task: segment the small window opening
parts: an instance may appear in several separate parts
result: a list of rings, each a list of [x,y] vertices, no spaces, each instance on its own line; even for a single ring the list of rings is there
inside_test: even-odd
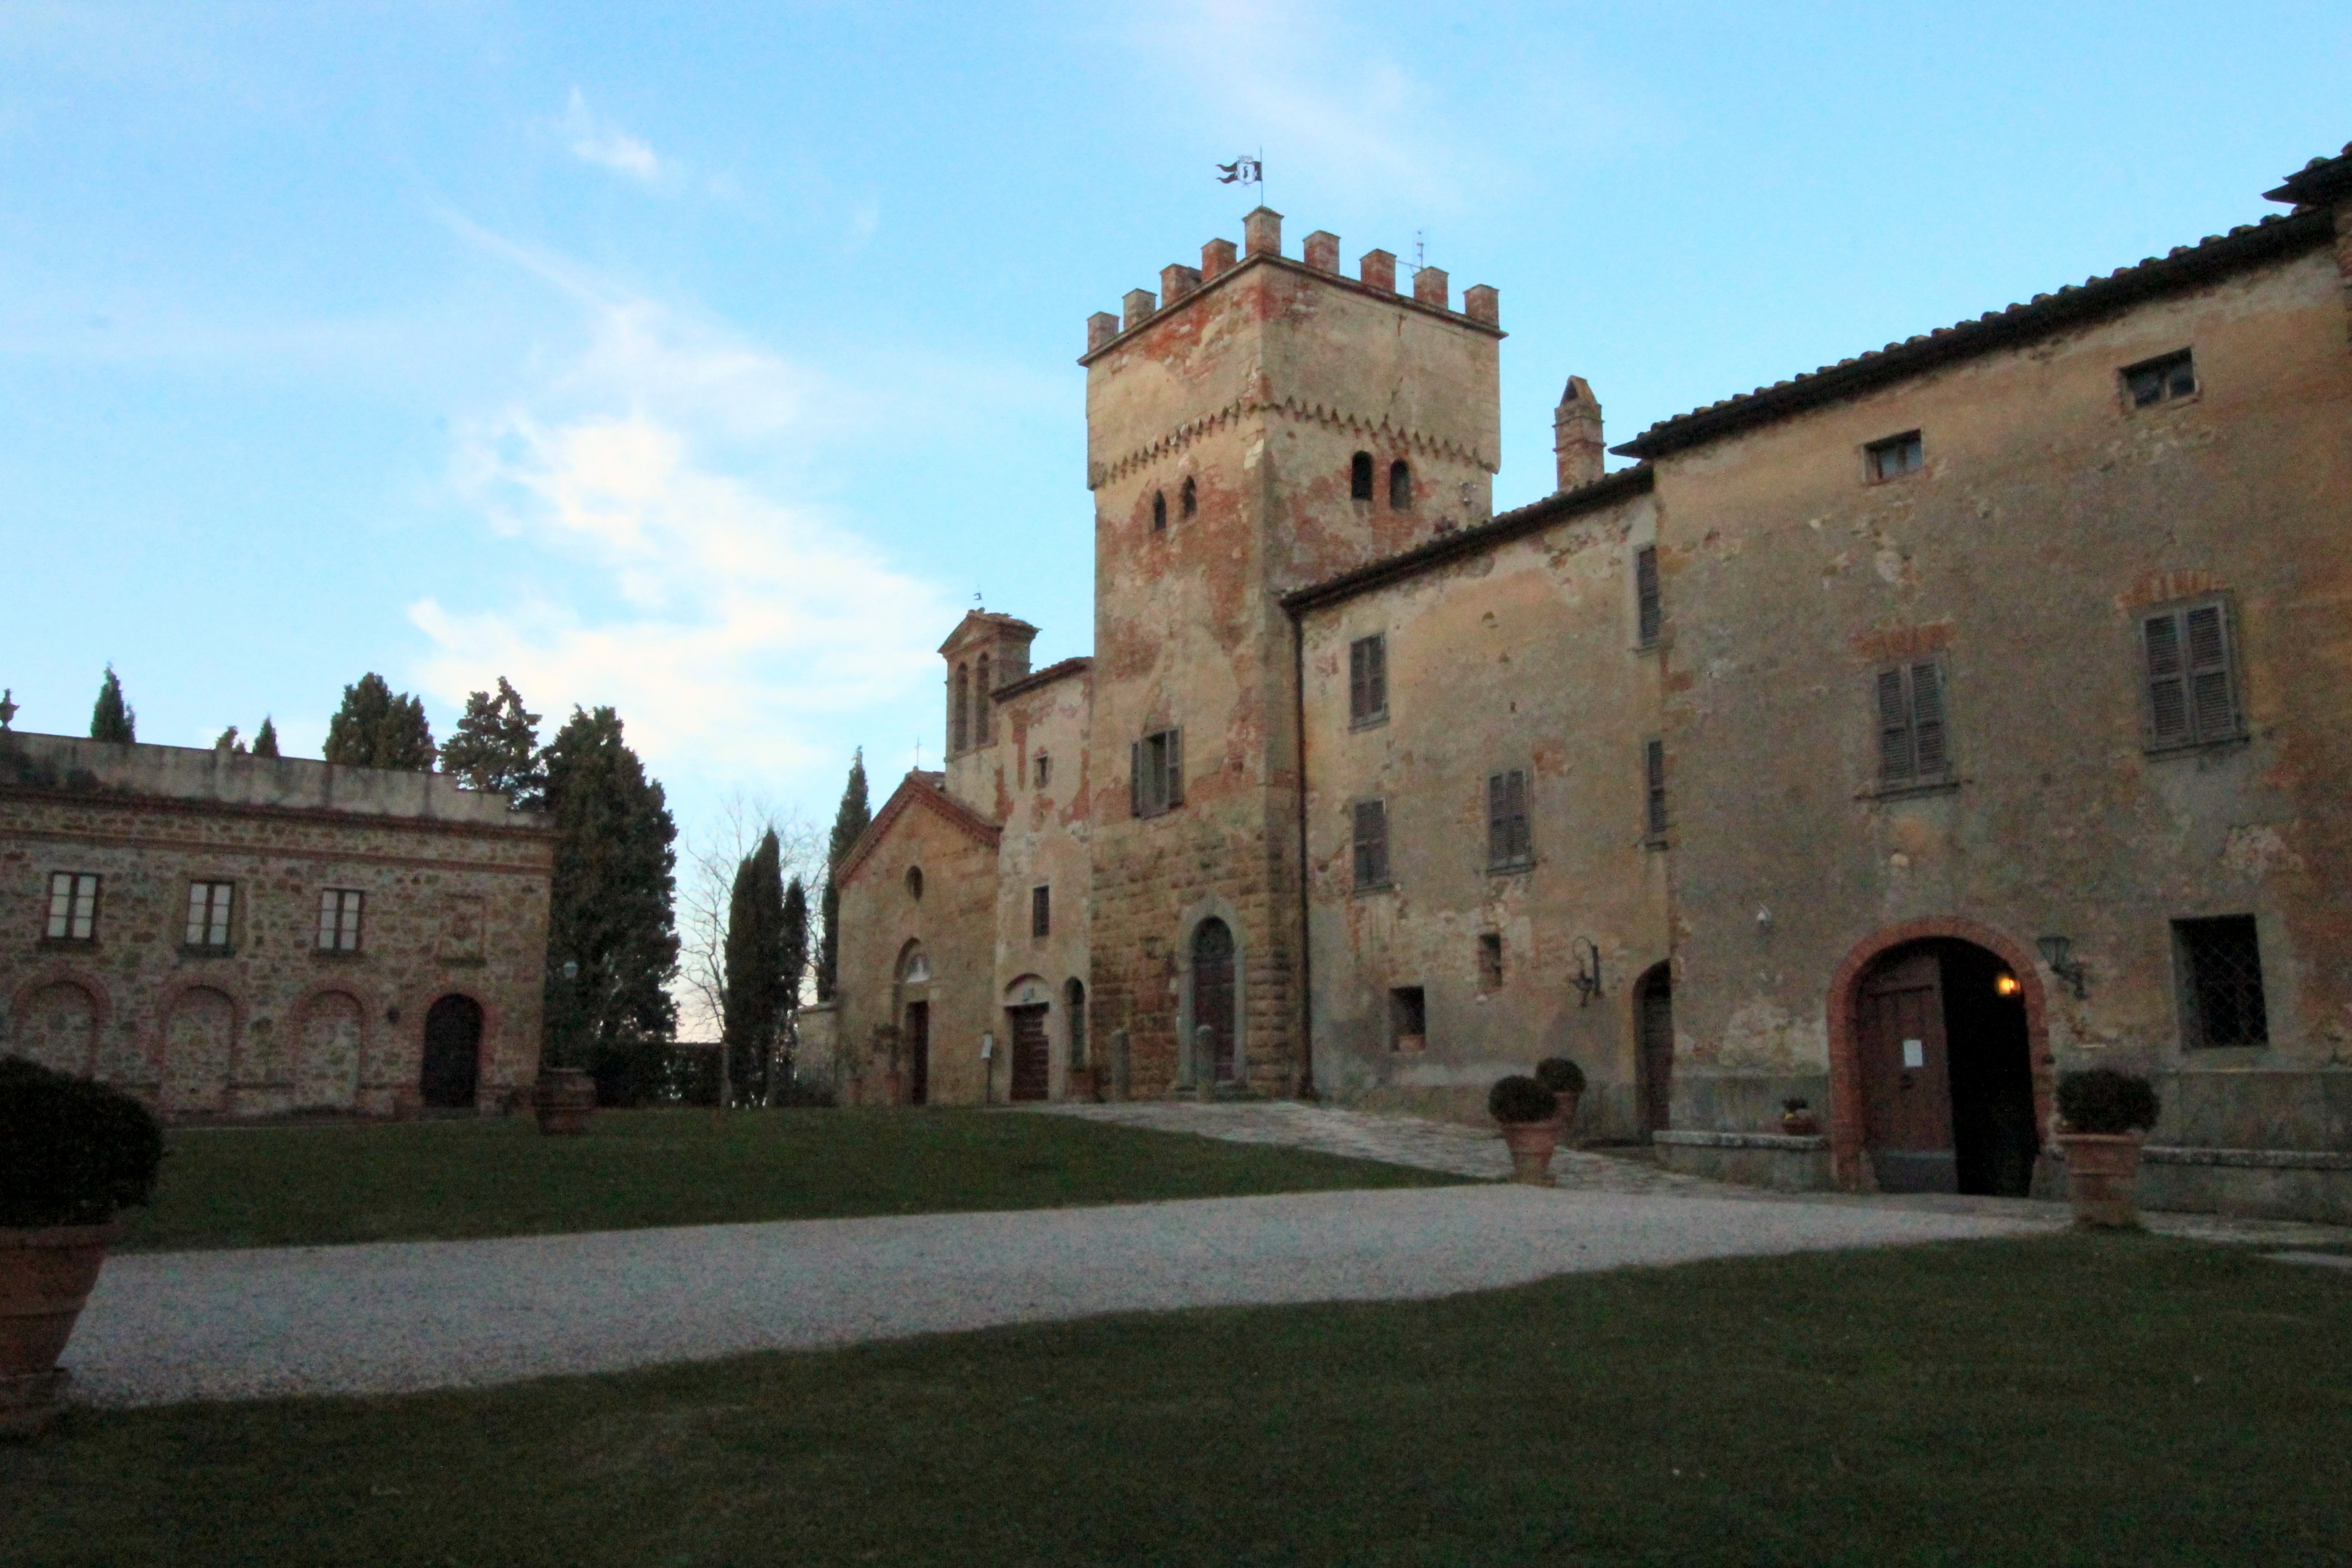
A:
[[[923,898],[924,885],[924,876],[919,867],[910,867],[906,873],[905,885],[911,899],[919,902]]]
[[[1352,458],[1350,475],[1350,494],[1352,500],[1369,501],[1374,498],[1374,462],[1370,453],[1359,451]]]
[[[1047,753],[1040,752],[1034,760],[1034,776],[1035,787],[1044,788],[1049,784],[1051,776],[1051,758]]]
[[[1504,976],[1503,939],[1499,933],[1489,932],[1479,935],[1477,952],[1479,984],[1482,991],[1490,993],[1501,989]]]
[[[1195,480],[1189,476],[1183,482],[1181,492],[1181,513],[1183,518],[1190,519],[1196,515],[1198,508],[1197,491]]]
[[[2268,1044],[2266,1010],[2255,920],[2252,914],[2173,921],[2180,973],[2184,1044],[2192,1047],[2260,1047]]]
[[[1392,510],[1402,511],[1411,510],[1412,502],[1412,483],[1411,470],[1407,461],[1398,460],[1391,464],[1389,473],[1389,504]]]
[[[2127,368],[2121,373],[2132,406],[2143,407],[2191,395],[2199,389],[2191,353],[2185,350]]]
[[[49,883],[49,900],[46,933],[51,942],[89,942],[95,941],[95,921],[100,879],[96,873],[52,872]]]
[[[229,946],[235,883],[227,881],[193,881],[190,886],[184,941],[187,947],[226,951]]]
[[[1164,491],[1155,491],[1152,500],[1151,512],[1151,527],[1153,531],[1164,531],[1168,520],[1168,509]]]
[[[1524,770],[1510,770],[1488,775],[1487,791],[1489,837],[1488,863],[1490,870],[1521,869],[1533,862],[1528,804],[1528,775]]]
[[[1865,449],[1868,477],[1874,482],[1888,480],[1916,471],[1924,467],[1924,445],[1921,433],[1916,430],[1870,444]]]
[[[1049,886],[1038,886],[1032,889],[1032,933],[1034,939],[1044,939],[1051,934],[1051,901]]]
[[[1378,634],[1351,641],[1349,654],[1349,710],[1351,725],[1363,725],[1387,718],[1385,675],[1385,635]]]
[[[1426,1046],[1426,1012],[1423,988],[1419,986],[1392,988],[1390,994],[1391,1049],[1399,1052],[1422,1051]]]
[[[1651,738],[1644,742],[1645,809],[1645,837],[1653,845],[1664,842],[1667,828],[1667,809],[1664,748],[1662,738]]]
[[[318,951],[334,952],[354,952],[359,951],[363,896],[362,890],[342,889],[323,889],[320,895],[316,946]]]
[[[1656,546],[1644,546],[1635,554],[1635,579],[1637,600],[1637,647],[1645,649],[1657,647],[1663,626],[1663,605]]]
[[[1183,783],[1181,730],[1169,730],[1150,734],[1132,743],[1130,763],[1130,814],[1139,817],[1155,816],[1183,804]]]

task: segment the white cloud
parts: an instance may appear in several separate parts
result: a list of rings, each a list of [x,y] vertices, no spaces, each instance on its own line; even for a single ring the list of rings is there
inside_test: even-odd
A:
[[[645,142],[591,112],[580,88],[572,87],[566,109],[552,123],[570,151],[581,160],[651,185],[660,184],[675,169]]]

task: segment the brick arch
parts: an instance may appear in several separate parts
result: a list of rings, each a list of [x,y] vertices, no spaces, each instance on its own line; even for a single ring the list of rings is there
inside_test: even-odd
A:
[[[11,1027],[38,993],[55,984],[69,984],[83,990],[91,999],[94,1026],[103,1028],[112,1018],[111,996],[104,982],[93,973],[67,963],[51,963],[37,971],[16,987],[9,998]]]
[[[238,1057],[247,1048],[252,1022],[251,1009],[242,986],[227,977],[201,973],[179,977],[160,991],[150,1035],[148,1060],[165,1115],[180,1114],[182,1108],[173,1103],[170,1093],[174,1081],[169,1064],[172,1024],[182,1004],[195,993],[209,992],[226,998],[230,1006],[230,1035],[222,1068],[221,1103],[217,1110],[227,1110]]]
[[[1915,942],[1939,938],[1959,940],[1987,950],[2003,961],[2019,981],[2025,1009],[2029,1056],[2037,1126],[2049,1126],[2053,1105],[2053,1078],[2047,1033],[2047,994],[2034,954],[2001,931],[1979,922],[1958,918],[1931,917],[1885,927],[1853,944],[1834,973],[1828,991],[1828,1047],[1832,1105],[1829,1131],[1834,1178],[1841,1189],[1860,1190],[1864,1146],[1864,1105],[1858,1047],[1857,1014],[1861,984],[1877,960],[1892,950]]]
[[[370,1067],[377,1065],[376,1054],[383,1048],[377,1031],[382,1023],[363,988],[346,981],[331,980],[313,985],[298,997],[285,1014],[286,1042],[283,1047],[290,1081],[295,1085],[299,1096],[310,1026],[314,1012],[330,998],[340,998],[355,1005],[359,1034],[354,1110],[361,1104],[372,1085],[369,1075]]]

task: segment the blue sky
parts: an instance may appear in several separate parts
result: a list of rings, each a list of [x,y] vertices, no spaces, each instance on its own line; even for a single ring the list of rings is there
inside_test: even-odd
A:
[[[1664,416],[2252,221],[2274,179],[2352,136],[2352,9],[2338,5],[1487,6],[1213,3],[1069,5],[362,4],[0,4],[0,552],[10,588],[0,667],[26,729],[81,732],[105,662],[121,672],[145,740],[196,744],[273,713],[291,753],[315,755],[342,686],[371,668],[421,694],[444,733],[467,691],[506,673],[551,721],[575,703],[614,703],[692,833],[737,792],[825,821],[853,746],[865,745],[882,784],[940,745],[937,644],[974,595],[1041,625],[1040,660],[1087,651],[1092,607],[1082,428],[1084,318],[1238,225],[1250,199],[1213,182],[1211,163],[1262,146],[1289,237],[1335,229],[1349,258],[1378,245],[1502,289],[1505,417],[1498,507],[1549,489],[1549,409],[1571,370],[1592,381],[1617,440]]]

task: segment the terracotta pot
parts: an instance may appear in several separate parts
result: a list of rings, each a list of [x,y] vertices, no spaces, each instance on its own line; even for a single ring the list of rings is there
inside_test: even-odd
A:
[[[897,1106],[906,1104],[904,1076],[900,1071],[891,1070],[883,1074],[884,1104]]]
[[[1098,1100],[1095,1071],[1089,1067],[1072,1067],[1066,1072],[1066,1099],[1075,1101],[1090,1102]]]
[[[2067,1164],[2073,1211],[2077,1225],[2116,1228],[2137,1228],[2141,1222],[2133,1198],[2143,1141],[2141,1133],[2095,1134],[2063,1131],[2055,1135]]]
[[[595,1085],[592,1075],[583,1068],[543,1068],[533,1089],[533,1103],[541,1131],[548,1135],[578,1135],[585,1132],[595,1107]]]
[[[121,1233],[120,1224],[0,1229],[0,1436],[37,1436],[55,1419],[70,1373],[56,1366],[101,1268],[108,1247]]]
[[[1781,1127],[1784,1134],[1794,1136],[1817,1136],[1820,1132],[1820,1124],[1817,1114],[1809,1110],[1783,1113]]]
[[[1501,1134],[1510,1152],[1514,1166],[1513,1182],[1548,1187],[1557,1184],[1549,1167],[1567,1119],[1564,1113],[1540,1122],[1499,1123]]]

